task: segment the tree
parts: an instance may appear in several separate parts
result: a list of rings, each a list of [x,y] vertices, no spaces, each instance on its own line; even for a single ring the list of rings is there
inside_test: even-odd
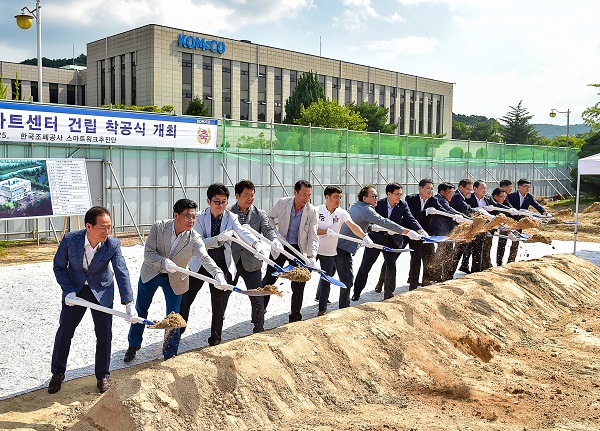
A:
[[[366,130],[370,132],[378,132],[390,134],[393,134],[397,127],[397,124],[391,124],[388,122],[389,118],[389,109],[378,105],[374,103],[373,104],[367,103],[363,101],[357,105],[353,102],[346,104],[349,109],[359,114],[362,118],[366,120]]]
[[[585,124],[589,125],[593,131],[600,131],[600,102],[598,102],[593,106],[585,109],[582,114],[582,118]],[[589,86],[599,88],[600,84],[589,84]]]
[[[175,107],[171,105],[166,105],[161,108],[155,105],[139,106],[135,105],[113,104],[111,105],[105,104],[100,107],[105,108],[113,107],[111,108],[113,109],[130,110],[157,113],[173,113]]]
[[[81,53],[78,57],[72,58],[54,59],[42,58],[42,66],[45,67],[59,68],[68,65],[72,65],[73,63],[78,66],[87,66],[87,58],[86,54]],[[37,65],[37,58],[33,58],[22,61],[20,64],[33,65]]]
[[[454,120],[452,122],[452,138],[460,140],[470,140],[470,129],[465,122]]]
[[[325,99],[325,93],[316,73],[313,74],[312,71],[303,73],[299,78],[295,89],[285,103],[285,116],[284,123],[289,124],[296,124],[301,115],[301,108],[303,107],[307,108],[315,102]]]
[[[4,78],[3,74],[0,74],[0,99],[6,99],[6,98],[8,94],[8,86],[3,83],[3,78]]]
[[[470,139],[476,141],[499,142],[502,140],[499,123],[494,119],[490,119],[475,123],[471,128],[470,135]]]
[[[204,104],[203,100],[198,96],[194,96],[190,102],[188,107],[185,112],[185,115],[189,115],[196,116],[205,117],[209,116],[209,111],[208,107]]]
[[[579,152],[577,157],[583,158],[600,153],[600,132],[589,134]],[[581,176],[580,191],[600,198],[600,177],[597,175],[586,175]],[[572,187],[576,189],[577,171],[577,167],[571,171],[571,177],[573,178]]]
[[[335,128],[347,128],[351,130],[366,130],[366,120],[347,106],[341,106],[337,100],[328,100],[320,99],[306,108],[301,106],[301,113],[297,123],[301,125],[311,125],[316,127]]]
[[[534,117],[522,106],[522,99],[516,107],[510,106],[511,110],[499,120],[506,124],[502,126],[501,130],[502,130],[505,143],[511,144],[534,145],[537,140],[537,132],[534,125],[529,124],[529,120]]]

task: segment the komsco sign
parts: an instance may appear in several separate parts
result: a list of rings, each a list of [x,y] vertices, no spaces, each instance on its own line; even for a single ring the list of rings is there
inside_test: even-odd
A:
[[[178,46],[196,49],[209,50],[213,52],[223,54],[226,50],[226,45],[223,41],[210,40],[203,38],[196,37],[179,34],[178,37]]]

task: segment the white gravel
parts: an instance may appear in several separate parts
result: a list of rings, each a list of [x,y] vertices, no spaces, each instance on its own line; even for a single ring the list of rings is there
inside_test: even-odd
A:
[[[0,400],[47,386],[50,376],[51,355],[60,312],[60,288],[53,275],[51,262],[5,267],[1,268],[3,285],[0,291],[0,302],[2,309],[0,316],[2,360],[0,364]],[[163,330],[146,330],[142,347],[135,360],[128,364],[123,363],[123,356],[128,345],[126,336],[130,325],[120,318],[114,316],[111,370],[117,369],[161,358]],[[66,380],[94,374],[95,339],[91,314],[87,312],[76,332],[71,348],[66,374]],[[193,304],[189,323],[180,345],[179,353],[207,346],[211,316],[209,290],[204,286]],[[223,341],[252,334],[249,299],[244,295],[232,294],[227,308],[223,333]],[[291,292],[288,281],[280,281],[280,288],[284,293],[283,298],[272,296],[265,320],[265,330],[287,324],[290,306]],[[554,241],[552,246],[541,244],[525,244],[517,260],[531,259],[554,253],[573,253],[573,241]],[[143,260],[143,246],[123,247],[123,253],[127,262],[135,295],[141,265]],[[306,287],[302,312],[304,319],[316,317],[318,309],[317,304],[314,300],[318,279],[316,274]],[[383,295],[373,291],[382,261],[380,257],[373,268],[369,282],[358,303],[381,300]],[[578,255],[600,266],[600,243],[578,243]],[[408,274],[409,254],[403,252],[398,260],[398,286],[396,294],[407,290],[406,278]],[[164,299],[162,292],[158,290],[149,314],[151,319],[162,319],[165,315]],[[338,287],[332,286],[330,310],[337,310]],[[362,248],[354,258],[354,271],[358,270],[362,257]],[[116,293],[115,305],[121,301]],[[117,309],[124,310],[124,306],[116,305]],[[495,257],[495,246],[491,251]],[[458,271],[456,277],[464,275]]]

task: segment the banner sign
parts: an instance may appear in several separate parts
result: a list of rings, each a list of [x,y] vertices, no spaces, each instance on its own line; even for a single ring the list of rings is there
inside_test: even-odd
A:
[[[102,145],[171,148],[206,149],[215,149],[217,141],[218,121],[214,119],[203,119],[127,111],[120,111],[61,106],[42,105],[19,102],[11,102],[1,101],[0,106],[0,142],[6,141],[34,143],[58,143],[78,145]]]
[[[85,214],[91,206],[91,201],[85,159],[68,159],[0,159],[0,219],[7,219],[64,216],[78,215]]]

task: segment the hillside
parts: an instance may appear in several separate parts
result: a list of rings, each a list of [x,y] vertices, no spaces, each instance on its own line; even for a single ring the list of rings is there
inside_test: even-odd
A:
[[[562,126],[549,124],[533,124],[537,131],[539,136],[548,138],[552,139],[558,136],[566,136],[566,126]],[[576,135],[586,133],[590,131],[590,127],[585,124],[571,124],[569,132],[571,137]]]

